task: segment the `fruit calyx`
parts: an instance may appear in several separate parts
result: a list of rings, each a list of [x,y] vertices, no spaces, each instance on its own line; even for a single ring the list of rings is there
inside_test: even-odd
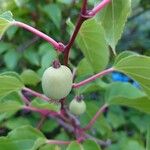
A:
[[[60,60],[54,60],[52,64],[53,68],[57,69],[61,67],[61,65],[59,61]]]
[[[75,98],[77,102],[81,102],[84,98],[84,96],[82,95],[77,95]]]

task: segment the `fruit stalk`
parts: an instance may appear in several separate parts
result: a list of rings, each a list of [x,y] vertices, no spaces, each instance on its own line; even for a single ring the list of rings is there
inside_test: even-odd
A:
[[[110,69],[107,69],[90,77],[78,83],[74,83],[73,86],[73,88],[78,88],[84,85],[97,79],[98,78],[108,74],[114,71],[116,69],[112,68],[108,68]]]
[[[59,51],[61,51],[61,53],[64,49],[64,45],[61,43],[57,42],[53,39],[47,35],[36,29],[24,23],[17,21],[15,21],[11,24],[22,28],[23,28],[31,32],[40,37],[52,45],[53,45],[53,47]]]
[[[110,0],[104,0],[101,2],[90,11],[89,11],[88,15],[92,17],[94,16],[100,11],[109,3],[112,1]]]
[[[95,115],[91,120],[86,127],[83,128],[83,131],[87,131],[88,130],[93,126],[97,119],[105,110],[108,106],[107,104],[104,104]]]

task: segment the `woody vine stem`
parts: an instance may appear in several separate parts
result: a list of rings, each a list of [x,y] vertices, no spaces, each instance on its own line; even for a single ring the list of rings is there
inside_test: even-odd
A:
[[[90,135],[88,136],[85,132],[91,128],[96,121],[99,116],[103,113],[108,106],[109,105],[105,104],[102,106],[91,120],[87,126],[83,128],[80,127],[80,124],[76,117],[68,113],[67,109],[64,107],[64,103],[65,99],[60,100],[62,106],[60,112],[57,112],[44,109],[41,109],[30,106],[30,100],[26,98],[23,93],[19,94],[21,95],[25,105],[22,109],[40,113],[43,118],[51,117],[52,118],[56,119],[58,123],[71,132],[74,132],[75,135],[78,143],[82,141],[88,137],[91,137]],[[70,38],[69,42],[65,45],[63,43],[59,42],[58,42],[49,36],[34,28],[24,23],[17,21],[13,21],[11,25],[17,26],[25,29],[29,31],[43,39],[49,43],[58,51],[63,53],[64,57],[64,65],[68,65],[69,54],[72,47],[80,29],[83,23],[84,22],[89,19],[93,17],[99,12],[108,4],[112,1],[110,0],[104,0],[98,4],[92,9],[91,10],[87,10],[87,6],[88,0],[83,0],[81,9],[75,28],[73,33]],[[75,83],[73,84],[73,88],[78,88],[98,78],[108,74],[109,73],[115,70],[114,68],[110,68],[92,76],[85,80],[80,82],[81,83]],[[21,90],[28,93],[29,93],[33,96],[38,97],[44,100],[50,102],[48,101],[53,102],[53,101],[49,99],[49,98],[42,94],[32,90],[26,87],[25,87]],[[70,143],[70,141],[49,140],[48,139],[47,143],[52,144],[61,144],[65,145]],[[43,119],[39,122],[39,123],[41,127],[41,123],[45,120]],[[101,145],[106,145],[106,143],[101,142]],[[98,139],[97,142],[99,142]]]

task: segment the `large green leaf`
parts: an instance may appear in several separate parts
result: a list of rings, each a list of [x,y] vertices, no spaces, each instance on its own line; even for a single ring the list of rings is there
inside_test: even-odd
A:
[[[21,147],[21,150],[28,150],[32,148],[33,148],[34,144],[36,143],[37,146],[37,141],[40,137],[41,138],[45,139],[44,135],[39,131],[30,126],[23,126],[21,127],[20,127],[16,129],[15,129],[8,134],[7,138],[10,140],[12,140],[12,141],[16,146],[16,147],[20,149]],[[41,139],[40,142],[41,144]]]
[[[71,142],[67,148],[66,150],[84,150],[81,144],[80,144],[76,142]]]
[[[0,150],[20,150],[19,146],[18,148],[17,146],[18,145],[14,144],[12,140],[4,137],[1,137],[0,140]]]
[[[105,98],[106,102],[110,105],[119,105],[131,107],[139,110],[140,111],[150,114],[150,99],[146,96],[147,95],[135,87],[128,83],[112,83],[107,89],[105,93]]]
[[[12,17],[12,13],[9,11],[6,12],[0,15],[0,38],[3,36],[4,32],[8,29],[11,24],[12,20],[13,21]]]
[[[14,91],[18,91],[19,90],[24,86],[20,80],[19,80],[15,77],[14,76],[0,75],[0,86],[1,84],[0,89],[0,97],[1,97],[5,96]]]
[[[83,23],[83,25],[80,30],[79,34],[77,38],[77,41],[78,45],[83,53],[85,57],[91,66],[93,68],[94,72],[98,72],[102,70],[107,66],[109,59],[109,52],[108,47],[105,40],[104,36],[104,32],[102,27],[95,19],[91,19]]]
[[[11,101],[7,101],[9,102],[1,103],[0,104],[0,113],[12,112],[13,110],[13,112],[16,111],[20,110],[22,107],[23,106],[19,103]]]
[[[111,0],[111,3],[101,11],[100,16],[99,14],[100,18],[99,19],[103,26],[105,30],[105,35],[108,43],[111,47],[114,53],[115,53],[115,48],[119,39],[120,39],[128,16],[129,16],[131,9],[131,0]]]
[[[134,150],[132,149],[139,150],[145,150],[144,146],[139,142],[135,140],[127,140],[125,144],[125,141],[121,147],[121,150]]]
[[[139,55],[136,55],[132,56],[126,57],[117,62],[114,66],[114,68],[118,71],[122,72],[135,80],[139,83],[141,84],[141,86],[148,95],[150,95],[150,57],[146,56]]]
[[[93,150],[91,149],[96,150],[101,150],[101,149],[98,144],[91,140],[86,140],[83,144],[83,148],[86,150]]]
[[[118,64],[116,63],[123,59],[130,56],[135,55],[139,55],[139,54],[132,51],[126,51],[128,50],[124,51],[118,55],[117,56],[115,59],[115,64]]]
[[[11,129],[11,130],[25,125],[29,125],[30,123],[28,119],[23,117],[16,117],[18,118],[15,117],[13,118],[12,118],[8,120],[5,122],[5,126],[9,129]]]

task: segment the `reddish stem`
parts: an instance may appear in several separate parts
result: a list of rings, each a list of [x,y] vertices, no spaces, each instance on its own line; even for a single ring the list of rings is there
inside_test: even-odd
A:
[[[81,10],[82,15],[86,15],[87,8],[87,4],[88,0],[83,0],[83,2]]]
[[[23,101],[26,105],[30,105],[30,101],[26,98],[22,92],[19,92],[19,94],[21,97]]]
[[[83,22],[89,18],[86,16],[86,14],[87,0],[83,0],[81,11],[81,13],[80,14],[77,22],[73,33],[70,39],[70,40],[66,46],[64,50],[64,64],[67,65],[68,64],[69,54],[71,48],[73,44],[80,29]]]
[[[53,39],[47,35],[36,29],[24,23],[17,21],[15,21],[11,24],[22,28],[23,28],[31,32],[40,37],[52,45],[53,45],[54,48],[62,52],[63,51],[65,46],[61,43],[57,42]]]
[[[101,2],[90,11],[89,11],[88,15],[93,16],[94,16],[100,11],[109,3],[112,1],[110,0],[104,0]]]
[[[70,141],[66,141],[54,140],[47,140],[47,142],[45,143],[50,144],[63,145],[67,145],[71,143]]]
[[[97,119],[105,110],[108,106],[107,104],[104,104],[99,110],[88,124],[87,126],[83,128],[83,131],[87,131],[88,130],[93,126]]]
[[[28,88],[25,87],[21,90],[23,90],[30,93],[34,96],[38,97],[46,101],[50,101],[50,99],[44,95],[32,90]]]
[[[48,115],[56,117],[56,116],[60,116],[61,115],[57,112],[46,109],[42,109],[30,106],[23,106],[23,109],[32,111],[37,112],[43,115],[43,116],[47,116]]]
[[[114,71],[114,68],[110,68],[106,70],[105,70],[90,77],[78,83],[74,83],[73,86],[73,88],[78,88],[84,85],[97,79],[98,78],[108,74]]]
[[[67,65],[68,64],[69,54],[71,48],[74,42],[79,31],[81,26],[84,21],[83,17],[80,16],[78,20],[74,31],[71,37],[69,42],[65,48],[64,51],[64,64]]]

